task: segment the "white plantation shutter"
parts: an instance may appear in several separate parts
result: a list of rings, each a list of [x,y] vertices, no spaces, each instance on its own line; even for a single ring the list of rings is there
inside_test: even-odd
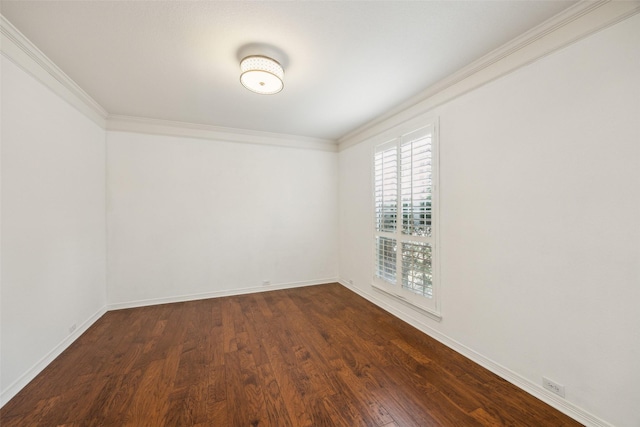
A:
[[[376,272],[377,276],[393,284],[396,284],[396,265],[397,261],[396,256],[396,241],[397,240],[379,236],[376,239],[376,251],[377,255],[376,266]]]
[[[421,129],[402,138],[403,142],[400,147],[401,167],[401,192],[403,225],[403,233],[412,235],[425,236],[431,236],[432,173],[432,161],[431,134]]]
[[[435,220],[436,195],[435,180],[436,166],[434,124],[404,134],[395,139],[377,147],[374,154],[375,252],[374,285],[379,285],[396,297],[432,311],[437,312],[434,287],[436,227]]]
[[[397,147],[393,147],[375,154],[375,193],[376,215],[376,229],[379,231],[394,232],[396,228],[397,212],[398,179],[397,160]]]
[[[433,294],[432,285],[432,252],[430,243],[420,242],[402,242],[402,287],[416,294],[431,298]]]

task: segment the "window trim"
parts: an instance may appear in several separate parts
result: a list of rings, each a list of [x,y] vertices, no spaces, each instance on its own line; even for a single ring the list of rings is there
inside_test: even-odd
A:
[[[372,197],[371,210],[373,219],[371,256],[372,288],[380,293],[393,299],[438,321],[442,320],[440,296],[440,201],[439,123],[436,117],[420,116],[389,129],[383,133],[371,139],[372,144],[371,161],[371,190]],[[376,231],[375,166],[375,157],[378,152],[395,146],[398,150],[398,157],[403,135],[407,135],[424,128],[430,128],[431,132],[432,158],[432,237],[430,241],[432,245],[432,298],[425,298],[401,287],[401,273],[398,269],[396,284],[392,284],[376,276],[376,236],[392,237],[390,233]],[[398,191],[398,201],[397,228],[401,229],[402,207],[401,195]],[[398,186],[400,190],[400,163],[398,163]],[[398,250],[397,266],[402,261]],[[397,239],[398,248],[403,241]],[[415,241],[426,241],[419,238]]]

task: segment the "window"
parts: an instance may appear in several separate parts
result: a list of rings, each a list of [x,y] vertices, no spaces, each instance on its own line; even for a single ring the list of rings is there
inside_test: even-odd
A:
[[[437,237],[437,159],[435,123],[404,134],[376,147],[374,155],[375,251],[374,286],[438,318],[436,245]]]

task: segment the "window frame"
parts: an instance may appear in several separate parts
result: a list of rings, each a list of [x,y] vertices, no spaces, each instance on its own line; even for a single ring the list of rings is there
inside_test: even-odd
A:
[[[372,139],[373,144],[371,157],[372,209],[373,222],[372,233],[372,288],[438,321],[442,318],[440,308],[440,217],[439,128],[437,118],[431,118],[422,116],[392,128]],[[401,184],[401,163],[400,150],[403,143],[403,138],[421,130],[428,130],[431,136],[432,165],[431,224],[431,237],[402,234],[402,217],[403,219]],[[395,232],[377,231],[376,196],[376,170],[375,163],[378,152],[389,150],[393,146],[396,150],[397,196]],[[432,279],[431,286],[432,294],[431,298],[420,295],[402,287],[402,263],[401,246],[403,242],[426,242],[431,244],[431,267]],[[396,240],[396,284],[391,283],[377,276],[377,258],[376,241],[378,237],[387,237]]]

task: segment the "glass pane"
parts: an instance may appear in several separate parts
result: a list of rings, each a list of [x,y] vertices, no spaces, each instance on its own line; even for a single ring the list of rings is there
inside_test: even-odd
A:
[[[420,295],[431,298],[432,296],[432,248],[430,244],[421,242],[406,242],[402,244],[402,284],[403,288]]]
[[[431,134],[415,139],[409,140],[401,145],[400,153],[401,171],[402,228],[403,234],[418,236],[432,236],[432,149]]]
[[[375,154],[375,184],[374,182],[375,194],[376,230],[386,232],[395,232],[396,228],[397,214],[397,194],[398,190],[397,165],[397,148],[391,148]]]
[[[380,278],[388,282],[395,284],[396,282],[396,246],[397,248],[396,240],[384,237],[376,237],[376,275]]]

